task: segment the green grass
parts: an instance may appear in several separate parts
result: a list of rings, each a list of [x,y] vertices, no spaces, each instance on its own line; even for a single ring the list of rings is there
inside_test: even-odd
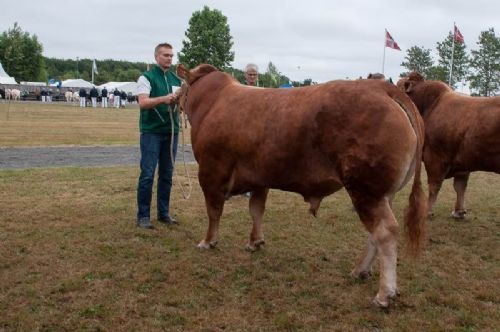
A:
[[[429,239],[420,261],[414,262],[400,256],[398,266],[398,282],[402,294],[389,310],[377,310],[370,303],[378,288],[378,264],[373,278],[363,282],[353,280],[349,274],[366,240],[366,233],[352,208],[344,190],[324,200],[317,220],[307,213],[308,207],[298,195],[277,191],[270,191],[264,223],[266,245],[259,251],[251,254],[243,250],[251,228],[247,198],[235,197],[227,202],[222,219],[218,248],[201,252],[195,247],[206,231],[207,221],[203,197],[196,180],[191,200],[182,199],[178,185],[174,185],[172,208],[183,224],[172,227],[159,226],[153,232],[135,228],[135,191],[138,172],[137,167],[112,167],[107,168],[67,168],[0,171],[0,330],[12,330],[227,331],[492,331],[500,325],[500,253],[500,213],[498,202],[500,183],[498,175],[479,173],[472,174],[467,195],[468,220],[455,221],[447,217],[455,200],[451,182],[445,182],[436,206],[436,217],[429,221]],[[395,213],[399,221],[409,192],[407,188],[395,198]],[[193,177],[197,170],[193,165],[190,170]]]
[[[137,105],[131,105],[124,109],[106,108],[81,108],[73,104],[64,102],[47,104],[28,102],[6,102],[0,99],[0,147],[25,146],[91,145],[127,145],[138,144],[139,138],[138,120],[139,116],[139,109]],[[184,135],[186,144],[190,142],[190,132],[187,128]]]

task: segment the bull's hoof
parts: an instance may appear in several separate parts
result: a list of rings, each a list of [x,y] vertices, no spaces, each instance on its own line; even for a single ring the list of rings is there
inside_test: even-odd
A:
[[[216,247],[217,243],[217,241],[208,242],[204,240],[203,240],[196,246],[200,249],[206,250],[211,249]]]
[[[465,219],[465,216],[467,212],[466,210],[455,210],[451,212],[451,217],[455,219]]]
[[[385,301],[380,300],[377,295],[377,297],[374,298],[372,302],[376,307],[381,308],[388,308],[389,306],[389,302],[387,298]]]
[[[351,274],[354,278],[362,280],[364,280],[368,279],[372,277],[372,272],[370,271],[365,271],[357,272],[353,271]]]
[[[376,296],[373,300],[372,302],[376,307],[383,308],[388,308],[390,304],[390,302],[396,299],[400,294],[399,290],[397,289],[396,289],[393,294],[386,296],[380,296],[378,293]]]
[[[248,243],[245,248],[246,251],[253,252],[257,251],[261,246],[265,244],[265,243],[264,239],[260,239],[253,242],[254,243],[250,242]]]

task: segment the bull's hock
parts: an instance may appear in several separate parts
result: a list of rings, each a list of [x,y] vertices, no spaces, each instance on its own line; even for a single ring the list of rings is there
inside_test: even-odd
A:
[[[118,166],[139,165],[140,159],[140,152],[138,144],[131,146],[69,146],[47,147],[0,147],[0,169],[18,169],[44,167],[83,167],[106,166]],[[184,158],[187,163],[194,163],[195,161],[192,151],[191,145],[184,145]],[[183,162],[183,154],[182,147],[179,145],[176,157],[176,162],[179,163]]]

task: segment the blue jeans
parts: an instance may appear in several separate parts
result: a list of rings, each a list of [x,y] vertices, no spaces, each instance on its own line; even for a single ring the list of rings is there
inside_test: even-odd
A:
[[[137,219],[146,218],[150,218],[150,211],[154,178],[156,166],[158,165],[157,202],[157,217],[165,217],[169,216],[169,205],[172,182],[174,163],[171,159],[171,134],[162,134],[140,133],[140,143],[141,159],[140,163],[141,173],[138,181],[137,198],[138,211],[137,214]],[[174,134],[173,151],[174,161],[177,152],[178,134]]]

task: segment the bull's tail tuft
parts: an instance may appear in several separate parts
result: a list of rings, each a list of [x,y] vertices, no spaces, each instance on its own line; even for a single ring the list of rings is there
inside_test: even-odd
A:
[[[407,253],[412,257],[417,257],[420,253],[424,245],[426,234],[427,204],[427,200],[422,188],[420,177],[420,170],[421,166],[416,166],[415,177],[409,199],[409,205],[405,210],[405,223],[407,230],[408,241],[407,248]],[[421,160],[419,159],[416,162],[421,165]]]

